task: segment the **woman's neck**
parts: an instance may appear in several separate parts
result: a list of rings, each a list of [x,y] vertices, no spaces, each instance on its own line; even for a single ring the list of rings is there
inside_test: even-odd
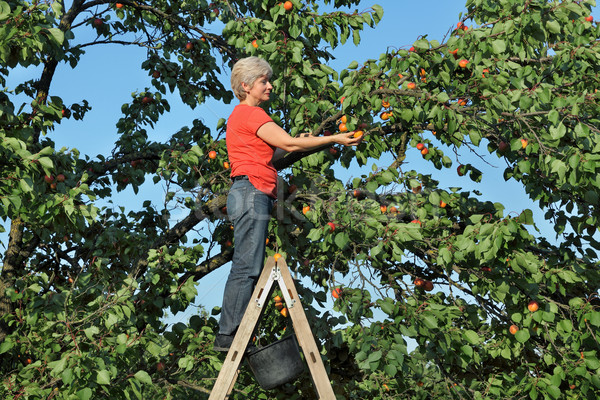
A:
[[[257,99],[251,99],[253,98],[245,97],[247,98],[241,101],[240,102],[241,105],[258,106],[260,103],[260,101],[255,100]]]

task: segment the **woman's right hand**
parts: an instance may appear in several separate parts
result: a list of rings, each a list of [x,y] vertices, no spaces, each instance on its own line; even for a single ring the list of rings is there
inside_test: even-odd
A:
[[[355,132],[344,132],[346,133],[341,133],[334,135],[333,136],[334,142],[346,146],[353,146],[357,145],[361,142],[364,137],[364,134],[358,137],[355,137]]]

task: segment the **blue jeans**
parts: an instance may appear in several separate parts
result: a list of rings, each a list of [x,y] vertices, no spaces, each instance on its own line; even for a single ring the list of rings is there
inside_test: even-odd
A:
[[[230,189],[227,200],[227,210],[230,220],[233,224],[235,244],[231,270],[225,288],[219,324],[219,334],[230,335],[234,334],[239,325],[247,307],[256,283],[264,265],[266,240],[270,215],[275,199],[256,189],[249,180],[236,180]]]

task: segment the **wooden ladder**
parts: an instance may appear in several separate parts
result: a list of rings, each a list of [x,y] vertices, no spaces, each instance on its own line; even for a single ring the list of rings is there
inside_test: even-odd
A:
[[[256,326],[268,302],[273,284],[276,280],[280,287],[293,324],[295,334],[309,368],[315,386],[320,399],[329,400],[335,400],[335,396],[313,335],[311,330],[292,278],[286,263],[281,257],[277,261],[272,255],[267,260],[264,268],[259,278],[247,308],[208,400],[217,400],[226,399],[232,391],[239,372],[238,368]]]

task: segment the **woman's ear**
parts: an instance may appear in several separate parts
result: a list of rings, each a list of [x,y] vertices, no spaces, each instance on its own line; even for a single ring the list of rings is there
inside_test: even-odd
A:
[[[246,82],[241,82],[242,89],[247,93],[250,92],[251,87],[249,87],[251,86],[245,83]]]

